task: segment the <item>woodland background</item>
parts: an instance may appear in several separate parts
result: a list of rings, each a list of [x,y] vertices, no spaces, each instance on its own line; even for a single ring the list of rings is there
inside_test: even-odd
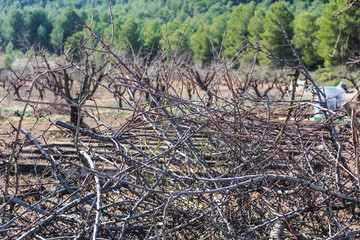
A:
[[[177,1],[163,0],[159,1],[139,0],[130,1],[124,0],[115,0],[112,4],[115,35],[113,44],[119,52],[135,55],[139,57],[156,57],[164,48],[171,48],[186,59],[188,63],[208,66],[218,57],[232,57],[242,50],[248,41],[256,39],[259,44],[264,46],[275,55],[290,62],[294,59],[291,49],[282,47],[287,44],[277,20],[280,20],[304,63],[311,71],[324,67],[330,69],[345,63],[349,58],[353,59],[358,57],[355,49],[359,49],[359,20],[360,12],[355,8],[349,9],[338,16],[334,16],[347,4],[343,0],[319,1],[245,1],[191,0]],[[1,1],[0,33],[2,50],[6,55],[3,60],[3,67],[10,66],[16,57],[18,57],[32,49],[58,55],[63,51],[72,48],[70,44],[64,45],[64,40],[81,44],[89,35],[80,25],[79,16],[88,23],[93,19],[93,30],[100,36],[110,39],[112,29],[107,0],[73,1],[55,1],[35,0],[33,1]],[[259,62],[263,65],[272,64],[281,68],[282,64],[272,62],[264,56],[259,56]],[[169,49],[166,50],[164,57],[170,57]],[[325,80],[330,79],[327,75],[320,77]],[[165,44],[165,38],[170,44]]]

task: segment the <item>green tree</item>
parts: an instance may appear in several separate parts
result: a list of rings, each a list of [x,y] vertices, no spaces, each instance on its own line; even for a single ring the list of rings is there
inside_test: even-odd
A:
[[[229,18],[225,15],[221,15],[214,19],[212,24],[209,26],[204,28],[204,26],[199,24],[196,31],[190,38],[190,47],[193,53],[193,59],[196,61],[200,60],[204,62],[210,62],[214,57],[218,57],[221,52],[222,42],[226,26],[226,20]]]
[[[114,36],[114,41],[116,41],[116,39],[121,37],[120,34],[121,26],[123,23],[124,22],[122,18],[118,17],[114,17],[113,27],[110,23],[103,31],[104,33],[105,40],[109,41],[112,36],[112,33]]]
[[[6,68],[10,67],[13,63],[15,59],[13,56],[14,55],[8,54],[6,54],[2,59],[2,67]]]
[[[228,6],[223,3],[219,2],[217,2],[217,3],[213,5],[205,12],[201,15],[200,14],[199,19],[206,25],[210,25],[213,21],[213,20],[222,15],[230,12],[233,9],[229,9]]]
[[[158,51],[160,46],[159,47],[159,42],[162,38],[161,33],[161,21],[158,19],[155,19],[148,21],[145,26],[143,32],[143,37],[142,37],[144,41],[143,43],[144,51],[148,54],[152,55],[157,54]]]
[[[86,33],[88,33],[88,32],[83,30],[75,33],[70,37],[68,37],[66,42],[64,46],[64,52],[66,53],[67,57],[71,59],[71,61],[76,62],[74,63],[79,63],[83,57],[83,53],[86,52],[81,48],[77,46],[81,46],[87,39]],[[89,42],[88,44],[87,42],[87,47],[92,48],[95,46],[90,46]]]
[[[301,13],[305,11],[309,8],[311,3],[310,2],[310,1],[297,0],[293,0],[291,4],[290,9],[294,14],[295,15]]]
[[[13,43],[10,41],[7,45],[5,49],[6,54],[11,54],[14,49]]]
[[[183,4],[181,9],[179,10],[181,11],[177,11],[176,18],[176,20],[181,21],[179,22],[183,22],[187,20],[186,19],[190,18],[188,7],[189,6],[186,2],[186,4]]]
[[[26,34],[25,27],[25,22],[24,17],[22,12],[18,10],[12,10],[7,17],[5,21],[5,29],[4,27],[5,33],[5,38],[12,43],[15,49],[19,49],[24,47],[25,45],[25,39]]]
[[[200,60],[207,61],[212,58],[212,47],[209,39],[206,33],[207,32],[209,31],[209,28],[205,28],[205,30],[202,26],[198,26],[197,30],[190,38],[190,47],[193,53],[193,59],[196,61]]]
[[[25,11],[25,21],[27,33],[27,41],[28,41],[30,45],[34,45],[38,43],[43,47],[47,47],[46,48],[50,47],[50,34],[52,30],[52,24],[48,18],[48,15],[46,11],[42,9],[33,9],[35,10]]]
[[[181,26],[171,35],[170,35],[168,39],[170,44],[171,44],[173,54],[177,50],[178,50],[178,54],[182,54],[188,51],[189,51],[189,39],[191,35],[191,31],[190,30],[185,28],[185,26]]]
[[[327,67],[331,67],[342,63],[350,58],[358,56],[360,47],[360,11],[356,8],[353,7],[340,14],[337,18],[335,14],[344,8],[344,2],[339,0],[332,0],[326,5],[321,17],[318,19],[319,29],[316,34],[319,41],[317,53],[325,60],[324,65]]]
[[[318,19],[321,15],[325,7],[325,6],[328,2],[329,1],[315,0],[314,0],[309,7],[308,10],[315,18],[316,19]]]
[[[178,48],[178,54],[182,54],[189,50],[189,39],[193,32],[192,33],[192,28],[191,26],[187,28],[185,32],[184,31],[188,23],[186,22],[183,24],[177,21],[174,21],[167,24],[168,25],[163,25],[161,29],[163,39],[160,40],[160,44],[161,46],[165,46],[166,50],[166,55],[170,57],[170,50],[174,55]],[[171,45],[171,50],[170,48]]]
[[[292,26],[294,17],[292,13],[289,10],[289,4],[283,1],[279,1],[272,4],[269,8],[265,15],[264,32],[260,36],[262,39],[262,44],[268,48],[271,52],[273,54],[278,57],[287,61],[293,61],[293,55],[291,50],[285,38],[282,30],[278,22],[279,21],[281,22],[290,39],[292,39],[293,35],[293,30]],[[265,56],[261,56],[260,59],[261,63],[270,63],[270,60]],[[281,66],[283,65],[276,61],[271,61],[271,63],[277,66]]]
[[[245,5],[241,5],[237,6],[233,12],[231,13],[229,21],[227,23],[227,35],[224,42],[225,50],[225,54],[228,56],[232,56],[236,54],[239,50],[241,48],[245,45],[246,41],[245,41],[249,34],[248,29],[248,24],[250,20],[254,13],[255,8],[255,4],[252,2]]]
[[[4,19],[1,19],[0,17],[0,41],[3,41],[4,39]]]
[[[177,21],[175,21],[167,23],[167,25],[163,25],[161,29],[162,35],[165,36],[171,36],[179,27],[180,29],[181,23]]]
[[[81,22],[78,16],[72,12],[73,11],[68,8],[63,11],[63,12],[57,19],[53,30],[51,33],[51,43],[56,47],[63,44],[64,40],[71,36],[76,32],[80,31],[83,28],[77,24],[75,24]],[[84,12],[79,12],[79,16],[86,21],[85,17]]]
[[[317,46],[317,40],[315,34],[315,32],[319,29],[315,22],[315,19],[310,12],[302,12],[295,17],[294,24],[294,37],[292,42],[295,46],[297,50],[300,54],[304,63],[309,66],[315,67],[315,65],[320,63],[320,58],[316,52]]]
[[[256,37],[259,41],[260,36],[264,31],[265,14],[266,10],[263,8],[257,7],[255,11],[254,10],[254,15],[250,18],[248,26],[248,32],[250,37],[252,38],[256,36]]]
[[[111,25],[111,21],[110,14],[107,12],[102,12],[94,11],[96,12],[98,16],[93,24],[93,29],[98,36],[103,36],[106,28]]]
[[[116,37],[115,41],[118,45],[120,47],[124,49],[131,46],[132,50],[136,52],[140,49],[140,37],[138,23],[136,22],[132,19],[128,19],[121,25],[117,35],[114,36]]]
[[[16,58],[21,57],[22,55],[21,51],[17,50],[14,50],[14,47],[12,42],[9,42],[6,47],[5,50],[6,54],[4,55],[2,59],[2,63],[3,67],[7,68],[12,65]]]
[[[226,11],[224,14],[220,15],[214,19],[213,20],[212,24],[210,26],[210,33],[213,44],[215,48],[218,52],[221,51],[220,48],[222,46],[224,38],[227,25],[227,21],[229,20],[230,14],[229,15]]]

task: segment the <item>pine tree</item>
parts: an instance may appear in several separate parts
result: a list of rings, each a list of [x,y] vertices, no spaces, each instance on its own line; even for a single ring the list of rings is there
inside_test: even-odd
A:
[[[236,54],[246,44],[246,40],[249,34],[248,29],[248,24],[254,13],[255,9],[255,4],[252,2],[246,5],[240,5],[231,13],[230,18],[227,24],[227,35],[224,42],[225,50],[225,54],[228,56],[232,56]]]
[[[360,42],[360,11],[356,8],[353,7],[340,14],[337,18],[335,14],[344,8],[344,2],[340,0],[331,0],[326,6],[318,22],[319,24],[319,29],[316,34],[319,41],[317,53],[325,60],[324,65],[328,67],[334,66],[344,62],[351,58],[359,56]]]
[[[284,34],[278,22],[279,20],[282,24],[290,40],[293,36],[293,30],[292,26],[294,17],[292,13],[289,10],[289,4],[283,1],[279,1],[272,4],[269,8],[265,15],[264,32],[260,36],[262,39],[262,44],[274,55],[286,61],[293,61],[293,55],[291,50],[284,36]],[[270,63],[276,66],[283,66],[282,64],[276,61],[271,61],[264,55],[260,57],[261,64],[268,64]]]
[[[317,46],[317,41],[315,33],[318,29],[314,18],[311,13],[307,12],[303,12],[298,14],[295,18],[294,23],[294,37],[292,41],[301,57],[304,64],[310,67],[314,67],[321,62],[319,57],[316,52]]]

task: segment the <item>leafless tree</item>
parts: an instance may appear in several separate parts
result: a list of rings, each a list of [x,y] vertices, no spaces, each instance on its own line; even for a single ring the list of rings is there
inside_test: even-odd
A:
[[[62,72],[49,72],[48,76],[46,76],[46,87],[51,89],[55,93],[64,98],[68,104],[72,104],[77,105],[85,103],[89,99],[93,97],[101,82],[106,77],[108,72],[106,68],[109,64],[109,60],[96,59],[94,55],[95,50],[91,50],[80,48],[78,54],[80,58],[77,63],[70,61],[72,67],[62,69]],[[79,116],[80,124],[82,124],[82,117],[78,115],[79,110],[79,106],[70,106],[70,123],[77,124]],[[43,60],[47,69],[50,70],[51,66],[45,55],[42,55]],[[82,70],[87,74],[81,74]],[[101,61],[100,65],[96,62]],[[61,63],[56,64],[61,66]]]

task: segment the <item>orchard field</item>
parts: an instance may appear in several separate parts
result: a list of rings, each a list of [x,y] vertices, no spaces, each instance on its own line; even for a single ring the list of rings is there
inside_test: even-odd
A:
[[[282,42],[275,42],[279,52],[259,42],[254,36],[239,44],[230,52],[224,39],[224,48],[219,49],[209,33],[205,31],[212,54],[210,62],[194,51],[191,58],[182,50],[187,31],[178,32],[177,41],[171,40],[172,23],[167,24],[168,34],[161,35],[159,48],[153,52],[138,52],[135,46],[124,52],[117,35],[116,8],[120,1],[114,1],[113,9],[108,6],[109,28],[107,34],[99,34],[99,26],[94,15],[93,21],[74,13],[81,28],[53,56],[50,50],[36,48],[10,61],[11,66],[1,69],[0,132],[1,136],[0,157],[1,190],[0,199],[0,239],[283,239],[355,239],[359,237],[360,187],[359,145],[360,123],[357,117],[357,74],[356,47],[345,49],[335,33],[335,51],[338,47],[353,54],[319,60],[315,65],[307,62],[305,53],[292,43],[292,28],[280,20],[272,23],[272,31]],[[322,85],[337,85],[342,79],[349,87],[343,102],[334,108]],[[316,69],[317,64],[334,64],[342,59],[352,61],[346,66],[336,66],[336,70]],[[260,14],[255,3],[240,4],[229,16],[230,23],[236,12],[252,7],[255,15]],[[356,11],[354,6],[350,5],[340,13],[339,18]],[[284,2],[277,2],[268,7],[273,10],[290,5]],[[167,8],[159,4],[156,8],[166,18]],[[328,10],[340,2],[331,1],[323,8]],[[314,116],[314,106],[320,110],[321,118]],[[2,59],[3,64],[11,56],[6,52]],[[10,54],[17,49],[8,43]],[[266,13],[264,27],[271,21]],[[340,12],[341,8],[332,11],[333,16]],[[258,36],[266,39],[265,32]],[[48,7],[55,3],[49,0]]]

